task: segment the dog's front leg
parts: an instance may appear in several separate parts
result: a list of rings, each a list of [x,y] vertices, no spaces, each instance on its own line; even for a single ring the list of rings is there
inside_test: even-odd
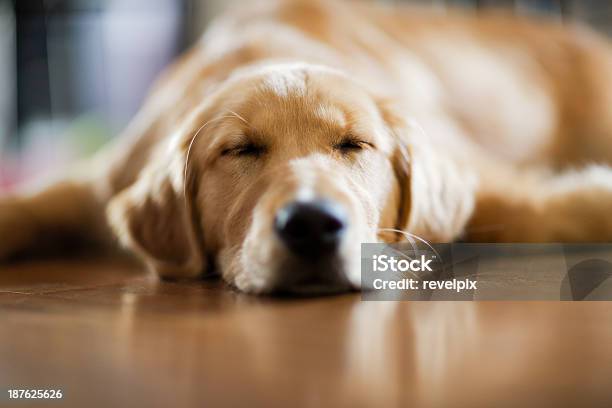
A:
[[[513,183],[501,180],[496,188],[483,189],[479,194],[474,213],[468,225],[465,238],[469,241],[480,242],[612,242],[612,168],[603,166],[592,166],[581,171],[573,172],[551,177],[537,177],[516,178]]]
[[[96,192],[94,183],[87,181],[64,180],[52,183],[43,188],[13,194],[0,198],[0,260],[6,259],[14,254],[36,252],[43,249],[61,247],[62,243],[68,240],[75,240],[99,243],[108,240],[110,236],[105,226],[103,205],[105,200]]]

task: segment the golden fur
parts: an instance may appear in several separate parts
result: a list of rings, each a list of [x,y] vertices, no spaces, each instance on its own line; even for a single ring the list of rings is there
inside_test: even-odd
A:
[[[228,282],[247,292],[272,292],[297,266],[272,231],[274,213],[284,204],[299,197],[324,197],[340,203],[348,210],[349,228],[341,247],[339,267],[352,287],[359,287],[359,243],[403,239],[402,234],[384,233],[385,229],[404,230],[431,241],[607,241],[612,239],[612,107],[612,53],[607,41],[587,30],[499,14],[475,16],[458,13],[443,16],[414,9],[384,8],[358,3],[289,0],[244,7],[218,19],[201,40],[161,77],[144,106],[119,140],[83,167],[56,181],[0,199],[0,259],[65,236],[94,238],[107,243],[115,236],[163,277],[189,277],[201,274],[214,263]],[[344,151],[340,146],[347,138],[359,146]]]

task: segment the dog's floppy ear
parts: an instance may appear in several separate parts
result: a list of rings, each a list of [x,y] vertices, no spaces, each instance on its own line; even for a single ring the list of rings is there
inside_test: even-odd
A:
[[[203,247],[197,213],[190,198],[189,188],[184,192],[183,169],[177,157],[183,156],[169,153],[165,157],[157,158],[144,168],[135,183],[115,197],[110,203],[107,209],[108,219],[123,245],[139,254],[151,269],[161,276],[167,278],[194,277],[204,272]]]
[[[400,191],[398,215],[396,228],[419,236],[431,242],[449,242],[459,237],[473,211],[476,183],[476,177],[443,152],[444,146],[433,146],[425,131],[415,123],[410,123],[401,117],[390,107],[382,105],[381,110],[384,119],[395,138],[396,146],[393,158],[393,166]]]

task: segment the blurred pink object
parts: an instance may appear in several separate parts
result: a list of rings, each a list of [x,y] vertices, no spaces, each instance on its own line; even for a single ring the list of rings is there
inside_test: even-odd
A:
[[[0,193],[4,193],[9,192],[19,185],[31,180],[54,172],[77,160],[80,155],[70,143],[64,143],[51,139],[40,138],[33,143],[29,143],[23,152],[5,152],[0,155]]]
[[[19,172],[18,167],[18,159],[14,156],[9,155],[5,153],[6,154],[0,154],[0,194],[10,191],[12,187],[16,185],[21,181]]]

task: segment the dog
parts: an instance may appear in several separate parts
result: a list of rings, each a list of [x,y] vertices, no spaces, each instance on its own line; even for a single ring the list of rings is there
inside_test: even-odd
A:
[[[333,293],[360,288],[360,243],[421,239],[431,242],[606,242],[612,238],[612,51],[606,39],[582,27],[516,17],[497,12],[475,15],[458,12],[442,15],[420,9],[378,6],[360,2],[286,0],[239,7],[216,20],[195,46],[173,64],[158,80],[145,104],[116,143],[60,177],[5,195],[0,201],[0,259],[73,238],[112,246],[116,241],[139,256],[159,276],[176,280],[217,271],[229,285],[247,293]]]

